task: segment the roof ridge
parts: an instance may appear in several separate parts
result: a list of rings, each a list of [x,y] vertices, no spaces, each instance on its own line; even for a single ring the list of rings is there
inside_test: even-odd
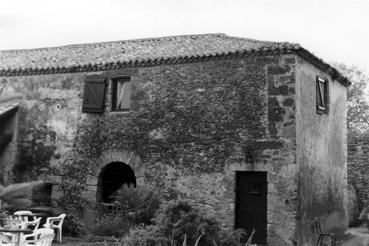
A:
[[[133,66],[152,66],[162,64],[173,64],[185,62],[191,62],[213,58],[218,59],[221,57],[287,54],[296,53],[310,61],[313,64],[336,77],[340,75],[330,66],[296,43],[269,41],[264,41],[255,39],[229,36],[223,33],[208,33],[206,34],[196,34],[167,36],[104,42],[79,44],[71,44],[62,46],[28,49],[8,50],[0,51],[0,76],[9,76],[60,73],[90,71],[105,70]],[[340,79],[345,84],[345,79]]]
[[[232,39],[237,39],[247,41],[254,42],[258,42],[274,44],[282,44],[297,45],[301,46],[300,45],[299,43],[292,43],[284,41],[275,41],[260,39],[250,38],[235,36],[223,34],[225,35],[225,38]]]
[[[110,44],[125,43],[137,42],[148,41],[154,41],[172,39],[177,39],[185,37],[195,37],[216,36],[220,36],[224,38],[227,37],[231,37],[223,33],[207,33],[203,34],[194,34],[180,35],[162,36],[158,37],[142,38],[133,39],[121,40],[111,41],[95,42],[89,43],[69,44],[57,46],[43,47],[38,48],[22,49],[18,49],[0,50],[0,53],[20,53],[25,52],[40,51],[44,50],[46,50],[44,51],[56,49],[55,50],[63,48],[73,48],[85,46],[95,47],[97,46]]]

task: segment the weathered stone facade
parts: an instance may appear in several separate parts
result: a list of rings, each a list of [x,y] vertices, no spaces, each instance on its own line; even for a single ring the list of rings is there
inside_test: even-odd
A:
[[[366,205],[367,207],[369,200],[368,190],[369,188],[369,168],[368,170],[367,165],[369,154],[369,144],[365,138],[359,138],[351,137],[348,142],[348,182],[351,187],[350,192],[352,198],[350,202],[352,203],[351,220],[353,223],[358,220],[359,214]]]
[[[301,232],[303,238],[313,238],[310,234],[315,232],[311,227],[315,218],[320,220],[323,228],[329,228],[336,232],[341,232],[348,225],[347,202],[347,148],[346,141],[347,137],[346,116],[346,89],[340,84],[328,77],[323,73],[301,59],[298,60],[296,95],[297,145],[296,161],[299,168],[298,182],[300,183],[300,189],[299,196],[301,201],[300,208],[301,224]],[[315,98],[310,96],[316,91],[316,85],[310,82],[318,75],[329,79],[329,114],[317,114],[315,107],[316,103]]]
[[[343,230],[347,227],[346,126],[346,87],[331,78],[328,74],[313,66],[296,54],[276,54],[247,57],[228,57],[200,61],[142,67],[138,66],[102,71],[0,77],[0,95],[21,95],[23,98],[19,114],[19,146],[18,157],[13,168],[13,180],[20,181],[47,174],[51,167],[61,167],[67,161],[69,152],[75,152],[74,159],[80,158],[92,164],[90,172],[86,172],[88,188],[84,196],[92,201],[98,200],[100,172],[108,164],[114,162],[124,162],[132,168],[138,185],[146,184],[158,188],[174,198],[187,199],[221,220],[224,226],[234,226],[236,199],[236,173],[243,171],[267,172],[267,245],[309,245],[315,237],[312,226],[315,218],[319,218],[326,230],[332,229]],[[105,93],[105,109],[103,114],[82,113],[85,78],[91,75],[98,75],[107,79],[107,89]],[[131,101],[131,112],[112,112],[112,86],[110,78],[118,75],[129,76],[132,82]],[[330,111],[328,115],[316,114],[316,104],[315,77],[318,75],[328,78],[330,89]],[[144,123],[146,102],[161,103],[150,107],[160,111],[157,116],[150,114],[151,124]],[[53,193],[54,198],[58,198],[58,191],[56,186]],[[161,158],[166,155],[175,157],[171,159]],[[164,135],[158,140],[152,135]],[[142,136],[133,140],[132,136]],[[215,161],[212,156],[220,157]]]
[[[18,131],[17,133],[18,125],[18,112],[19,98],[15,97],[3,97],[0,101],[0,162],[2,165],[0,166],[2,175],[1,176],[1,184],[9,184],[9,177],[12,173],[12,169],[16,159],[18,145],[17,142]]]

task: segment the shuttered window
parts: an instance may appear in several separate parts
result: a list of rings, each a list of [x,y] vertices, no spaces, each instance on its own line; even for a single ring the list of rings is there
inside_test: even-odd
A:
[[[316,97],[317,113],[321,114],[326,113],[328,113],[329,100],[328,85],[328,80],[320,77],[317,77],[316,80]]]
[[[86,113],[103,113],[104,111],[104,101],[106,84],[105,82],[105,78],[97,75],[92,75],[94,76],[90,76],[86,77],[84,92],[83,104],[82,111]]]
[[[126,111],[130,110],[131,100],[131,85],[130,78],[128,77],[121,77],[113,79],[113,86],[112,95],[113,93],[112,104],[113,102],[112,109],[114,111]]]

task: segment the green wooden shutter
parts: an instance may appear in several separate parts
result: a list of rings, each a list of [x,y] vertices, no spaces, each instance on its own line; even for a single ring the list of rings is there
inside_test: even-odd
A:
[[[86,78],[84,90],[83,104],[82,111],[86,113],[103,113],[105,108],[104,101],[106,84],[105,82],[105,78],[97,75],[87,76]]]

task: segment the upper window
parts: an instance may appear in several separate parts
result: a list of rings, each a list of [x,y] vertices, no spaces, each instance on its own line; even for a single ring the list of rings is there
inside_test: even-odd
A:
[[[317,77],[316,80],[316,97],[317,113],[321,114],[324,113],[328,113],[329,99],[328,84],[328,80],[320,77]]]
[[[126,111],[130,110],[131,98],[131,85],[130,78],[128,77],[120,77],[112,79],[112,111]]]

